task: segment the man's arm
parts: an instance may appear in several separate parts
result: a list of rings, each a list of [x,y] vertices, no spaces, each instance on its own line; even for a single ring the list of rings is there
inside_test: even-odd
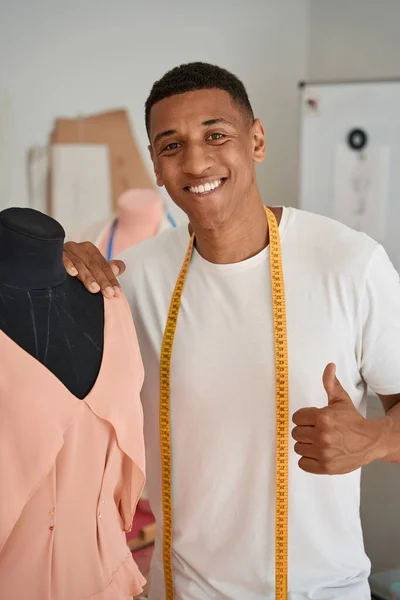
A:
[[[399,394],[387,395],[378,395],[381,401],[385,411],[385,417],[379,420],[383,425],[382,449],[381,456],[381,460],[392,462],[400,463],[400,392]]]
[[[378,460],[400,463],[400,289],[399,276],[382,247],[377,245],[369,263],[355,324],[358,330],[356,353],[359,363],[360,375],[364,381],[380,398],[386,413],[382,419],[365,419],[355,407],[349,395],[336,377],[335,365],[327,365],[323,377],[323,382],[327,396],[327,405],[323,408],[302,408],[293,415],[294,427],[292,435],[296,442],[294,450],[300,455],[299,466],[307,472],[319,474],[345,474]]]
[[[327,396],[327,405],[323,408],[309,407],[298,410],[293,416],[294,427],[292,431],[292,436],[296,442],[293,450],[300,455],[299,466],[308,473],[333,475],[348,473],[377,460],[400,463],[400,394],[380,397],[385,409],[386,415],[379,419],[368,419],[362,416],[354,405],[350,397],[337,378],[335,364],[329,364],[323,373],[323,383]]]
[[[119,260],[113,260],[108,263],[96,246],[89,242],[78,243],[70,241],[64,245],[63,262],[68,274],[79,279],[88,290],[92,293],[102,292],[105,297],[111,297],[120,295],[120,285],[116,277],[125,271],[125,263]]]

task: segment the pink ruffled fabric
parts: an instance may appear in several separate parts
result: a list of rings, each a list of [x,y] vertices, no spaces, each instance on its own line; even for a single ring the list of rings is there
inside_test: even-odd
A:
[[[101,368],[95,385],[84,400],[79,400],[46,368],[0,331],[0,482],[0,488],[3,492],[0,513],[0,600],[46,600],[119,600],[140,593],[144,580],[133,561],[126,543],[125,532],[130,529],[137,503],[145,482],[145,469],[142,409],[139,396],[143,380],[143,368],[131,315],[126,299],[122,296],[105,301],[104,349]]]

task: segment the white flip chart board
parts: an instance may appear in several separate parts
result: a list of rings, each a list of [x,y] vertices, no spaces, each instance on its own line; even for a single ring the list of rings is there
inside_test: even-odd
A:
[[[354,228],[363,231],[383,244],[396,268],[400,269],[400,80],[310,83],[300,83],[300,111],[299,208],[337,219]]]

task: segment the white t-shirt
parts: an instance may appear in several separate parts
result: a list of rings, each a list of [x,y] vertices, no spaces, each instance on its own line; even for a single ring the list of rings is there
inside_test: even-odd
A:
[[[173,476],[173,563],[176,600],[274,600],[275,478],[275,377],[269,254],[268,248],[241,263],[223,265],[209,263],[194,251],[183,294],[172,357],[171,374],[171,429]],[[400,289],[398,276],[381,246],[366,236],[327,218],[285,207],[280,225],[287,311],[290,416],[300,408],[328,404],[321,377],[327,363],[336,362],[338,378],[363,415],[366,409],[366,383],[378,394],[400,393]],[[370,600],[368,579],[370,564],[364,550],[359,514],[360,471],[340,476],[311,475],[300,470],[290,437],[289,454],[289,600]],[[133,312],[145,369],[145,380],[142,396],[145,419],[145,434],[149,499],[159,527],[151,574],[151,600],[163,600],[161,475],[159,441],[159,357],[169,304],[189,239],[186,225],[135,246],[123,254],[128,270],[120,280]]]

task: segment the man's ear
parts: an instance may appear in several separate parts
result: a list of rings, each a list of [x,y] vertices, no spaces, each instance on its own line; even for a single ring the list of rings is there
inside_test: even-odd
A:
[[[151,147],[151,143],[148,147],[150,154],[156,179],[157,184],[159,187],[163,187],[164,185],[159,171],[156,162],[156,158],[154,154],[152,146]]]
[[[256,118],[252,125],[253,154],[253,158],[254,162],[260,163],[264,160],[266,153],[266,140],[264,128],[260,119]]]

